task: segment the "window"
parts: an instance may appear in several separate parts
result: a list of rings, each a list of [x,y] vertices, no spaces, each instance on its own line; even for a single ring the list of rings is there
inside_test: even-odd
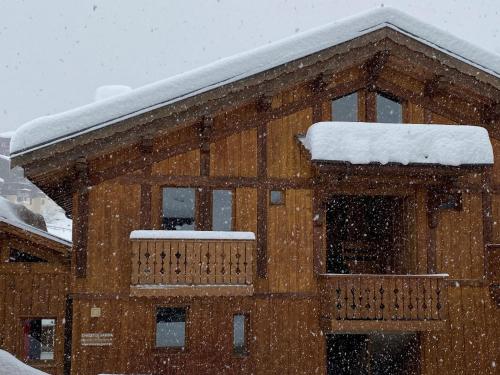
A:
[[[247,353],[247,339],[246,341],[247,333],[247,316],[244,314],[237,314],[233,316],[233,352],[236,354],[243,354]]]
[[[47,261],[43,259],[33,255],[12,248],[10,249],[9,258],[9,262],[25,262],[32,263],[45,262]]]
[[[217,231],[232,231],[233,199],[233,192],[230,190],[213,190],[212,195],[212,230]]]
[[[377,94],[376,99],[376,104],[377,122],[382,123],[402,123],[402,105],[398,102],[380,94]]]
[[[23,342],[24,356],[26,360],[54,360],[54,349],[55,327],[55,319],[27,319],[23,321]]]
[[[156,347],[161,348],[177,348],[181,349],[185,347],[186,316],[186,308],[181,308],[161,307],[157,309],[156,318]]]
[[[339,121],[354,122],[358,121],[358,95],[356,92],[349,95],[336,99],[332,101],[332,117],[333,121]]]
[[[162,211],[163,213],[162,228],[168,230],[195,230],[195,195],[196,197],[195,189],[191,188],[163,188],[163,204]]]
[[[284,204],[284,192],[279,190],[274,190],[270,191],[270,204],[273,205],[280,205]]]

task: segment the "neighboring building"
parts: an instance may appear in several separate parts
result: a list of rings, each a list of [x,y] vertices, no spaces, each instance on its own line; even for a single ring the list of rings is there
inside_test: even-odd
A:
[[[43,217],[28,210],[24,206],[11,203],[0,196],[0,347],[6,350],[30,365],[52,374],[62,374],[64,359],[64,321],[67,307],[66,300],[68,292],[70,268],[70,255],[71,243],[63,240],[46,232],[46,226]],[[0,352],[0,366],[4,366],[2,361],[7,355]]]
[[[10,159],[6,156],[0,155],[0,195],[12,202],[21,204],[36,213],[42,213],[43,209],[42,205],[45,205],[48,199],[44,193],[24,177],[22,168],[16,167],[10,170]]]
[[[15,132],[3,132],[5,133],[0,133],[0,155],[8,156],[9,155],[10,141],[11,138],[14,133]]]
[[[49,232],[67,240],[71,240],[71,220],[66,217],[64,211],[51,200],[38,188],[32,183],[28,179],[24,178],[24,173],[21,167],[10,168],[10,159],[8,156],[0,155],[0,194],[11,202],[20,204],[32,211],[45,217]]]
[[[69,298],[73,314],[66,328],[68,357],[65,372],[86,375],[103,373],[186,374],[221,374],[225,373],[286,374],[493,374],[498,373],[500,340],[500,310],[498,306],[500,222],[500,59],[395,10],[382,9],[311,31],[108,100],[26,124],[15,134],[11,145],[12,165],[24,167],[27,176],[75,218]]]

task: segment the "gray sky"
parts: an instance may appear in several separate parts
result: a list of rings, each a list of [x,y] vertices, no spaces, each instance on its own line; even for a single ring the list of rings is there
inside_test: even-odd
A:
[[[254,47],[379,6],[393,6],[484,48],[500,55],[500,0],[257,0],[94,0],[0,0],[0,131],[13,130],[25,122],[37,117],[62,111],[91,102],[98,86],[109,84],[125,84],[134,88]]]

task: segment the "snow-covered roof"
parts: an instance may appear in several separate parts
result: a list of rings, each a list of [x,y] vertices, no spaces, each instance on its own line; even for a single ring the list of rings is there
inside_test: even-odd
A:
[[[154,109],[185,99],[229,83],[237,81],[361,36],[385,27],[392,28],[434,48],[446,53],[496,77],[500,77],[500,56],[493,54],[451,35],[446,32],[416,19],[400,11],[389,8],[381,8],[329,24],[238,55],[222,59],[210,64],[134,90],[130,92],[55,115],[40,118],[27,123],[20,127],[12,139],[10,149],[12,155],[19,155],[79,135],[84,134]]]
[[[23,214],[22,210],[29,212],[28,209],[20,205],[18,205],[9,201],[3,197],[0,197],[0,222],[5,223],[20,229],[56,242],[69,247],[71,246],[71,242],[63,239],[57,236],[53,235],[42,229],[38,228],[30,223],[26,222],[26,213]]]
[[[341,162],[348,162],[352,164],[363,164],[378,163],[382,164],[393,163],[406,165],[411,164],[433,164],[450,166],[471,165],[488,165],[494,163],[492,146],[486,129],[476,126],[454,125],[392,124],[382,123],[337,122],[321,122],[312,125],[308,130],[305,138],[301,139],[302,143],[310,151],[312,161]]]
[[[252,232],[224,231],[205,231],[161,230],[135,230],[130,233],[130,239],[173,239],[196,240],[255,240],[255,234]]]
[[[21,375],[49,375],[46,373],[31,367],[27,365],[9,353],[5,351],[0,349],[0,375],[14,375],[12,374]]]

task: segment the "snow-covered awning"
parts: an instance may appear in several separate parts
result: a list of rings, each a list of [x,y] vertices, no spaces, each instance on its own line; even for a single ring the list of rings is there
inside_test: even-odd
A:
[[[416,164],[453,166],[474,165],[490,165],[494,162],[492,146],[486,129],[478,126],[452,125],[395,124],[377,123],[342,122],[322,122],[311,125],[305,137],[301,138],[301,142],[310,153],[312,161],[321,162],[335,162],[365,165],[370,164],[384,164],[392,163],[405,165]]]
[[[214,231],[166,230],[135,230],[130,233],[130,239],[138,240],[139,239],[146,239],[150,240],[157,239],[166,239],[189,240],[255,240],[255,234],[252,232],[230,231]]]

